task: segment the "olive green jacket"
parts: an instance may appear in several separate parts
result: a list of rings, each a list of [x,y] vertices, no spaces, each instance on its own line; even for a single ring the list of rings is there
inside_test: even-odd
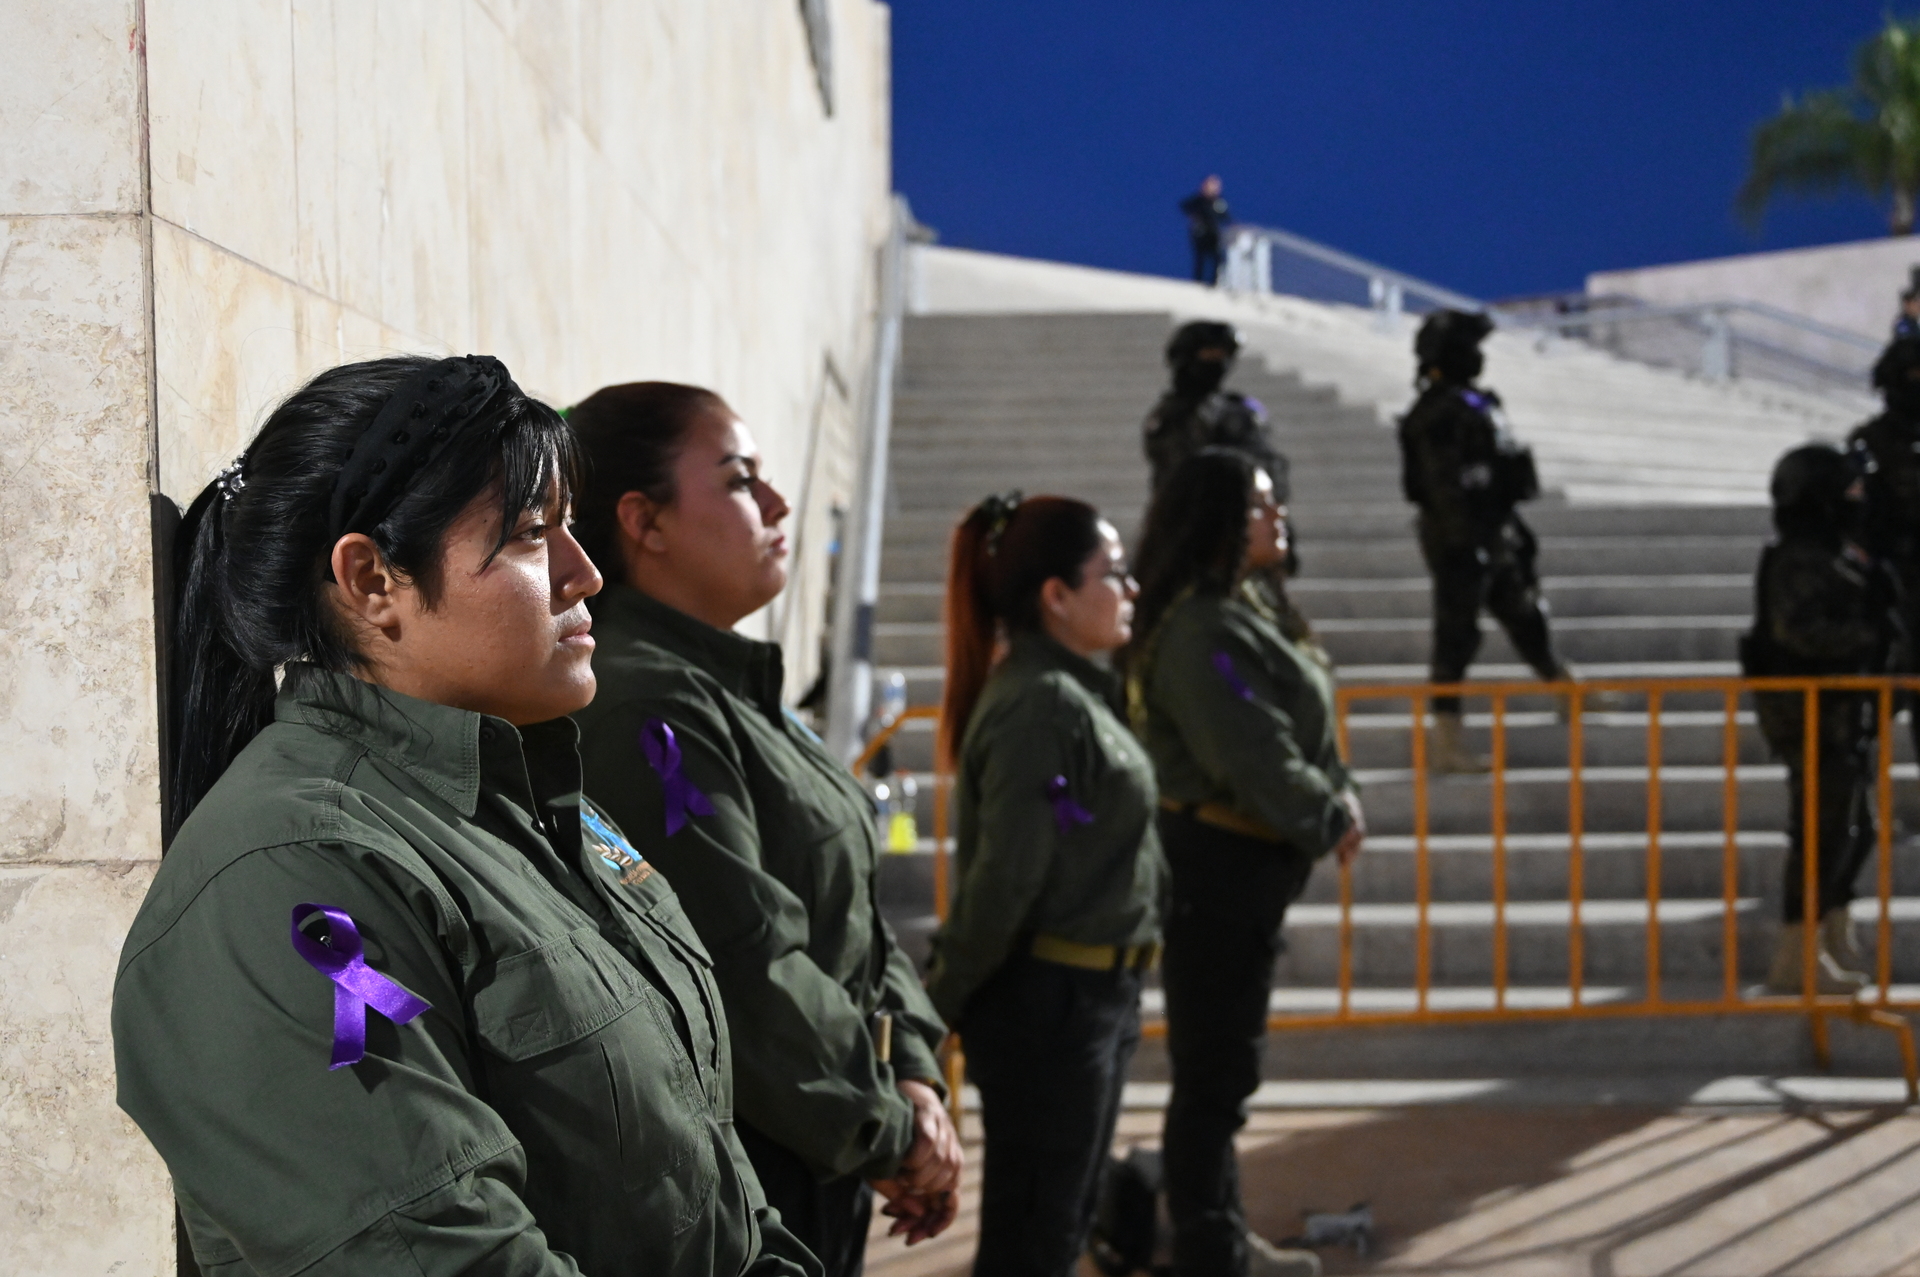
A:
[[[876,894],[879,842],[872,800],[853,775],[780,705],[783,665],[779,647],[709,626],[626,586],[609,586],[595,602],[597,699],[579,715],[586,788],[670,879],[714,961],[733,1037],[740,1119],[803,1158],[822,1178],[891,1176],[913,1141],[912,1110],[895,1079],[939,1080],[935,1052],[946,1031],[880,914]],[[656,718],[672,729],[682,756],[681,771],[714,808],[667,836],[664,782],[642,751],[641,731]],[[872,1019],[881,1010],[893,1015],[891,1064],[878,1059]]]
[[[768,1209],[733,1128],[729,1038],[705,953],[660,873],[582,828],[575,727],[564,719],[523,729],[300,664],[289,666],[274,716],[197,807],[174,840],[124,945],[112,1008],[119,1100],[165,1158],[199,1266],[209,1275],[433,1275],[803,1274],[819,1269]],[[336,987],[291,946],[290,913],[304,902],[346,911],[361,933],[367,965],[432,1005],[403,1026],[367,1009],[365,1059],[331,1071]]]
[[[1085,944],[1132,945],[1157,940],[1165,870],[1155,825],[1157,794],[1152,766],[1118,715],[1118,690],[1108,673],[1042,635],[1022,635],[989,678],[967,724],[955,786],[956,886],[949,915],[939,934],[929,990],[940,1013],[956,1023],[970,996],[1011,956],[1018,944],[1042,933]]]
[[[1340,798],[1352,781],[1338,748],[1335,730],[1332,675],[1307,649],[1284,638],[1271,612],[1253,592],[1243,587],[1228,595],[1194,592],[1178,600],[1167,610],[1146,646],[1130,692],[1135,725],[1153,761],[1162,796],[1181,804],[1221,803],[1312,857],[1328,853],[1348,830],[1352,818]]]

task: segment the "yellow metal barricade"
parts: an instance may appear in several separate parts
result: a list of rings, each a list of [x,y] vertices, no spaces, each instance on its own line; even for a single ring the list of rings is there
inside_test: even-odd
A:
[[[1892,979],[1894,713],[1898,692],[1920,689],[1920,677],[1594,679],[1575,683],[1347,684],[1336,689],[1336,720],[1342,754],[1350,758],[1350,718],[1357,703],[1407,704],[1414,855],[1414,942],[1411,1008],[1357,1010],[1354,1004],[1355,901],[1351,866],[1338,866],[1337,1004],[1332,1012],[1272,1015],[1269,1027],[1278,1030],[1374,1025],[1490,1023],[1612,1017],[1786,1013],[1807,1015],[1818,1060],[1828,1063],[1828,1022],[1837,1017],[1896,1033],[1911,1102],[1920,1102],[1920,1069],[1907,1012],[1920,1008],[1920,988],[1896,994]],[[1739,974],[1740,699],[1754,692],[1796,693],[1804,698],[1803,809],[1803,984],[1798,996],[1743,991]],[[1489,703],[1491,712],[1490,811],[1492,942],[1492,987],[1489,1007],[1433,1005],[1433,884],[1430,775],[1425,730],[1434,698],[1445,696]],[[1586,990],[1586,697],[1600,692],[1645,699],[1646,708],[1646,911],[1644,995],[1637,1000],[1591,1000]],[[1509,996],[1509,710],[1513,698],[1559,697],[1568,734],[1567,995],[1565,1006],[1515,1006]],[[1667,999],[1662,988],[1663,714],[1671,697],[1716,696],[1721,705],[1722,801],[1721,973],[1715,995]],[[1822,691],[1872,693],[1878,718],[1876,779],[1877,851],[1874,985],[1860,996],[1822,995],[1815,990],[1818,925],[1819,696]],[[935,776],[934,842],[936,914],[944,919],[948,905],[947,777]],[[859,768],[908,720],[937,719],[937,709],[912,709],[870,743]],[[959,1056],[955,1042],[948,1073],[958,1096]],[[1164,1023],[1145,1026],[1148,1034],[1164,1033]]]

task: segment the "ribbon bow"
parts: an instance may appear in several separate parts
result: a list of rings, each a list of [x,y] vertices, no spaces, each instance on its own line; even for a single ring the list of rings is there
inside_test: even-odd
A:
[[[1073,824],[1091,824],[1094,820],[1093,814],[1077,803],[1070,795],[1067,780],[1063,775],[1058,775],[1047,783],[1046,794],[1052,806],[1057,830],[1061,835],[1067,833]]]
[[[690,815],[710,816],[716,814],[711,802],[681,771],[682,754],[673,730],[662,718],[648,720],[641,730],[640,741],[645,758],[662,780],[665,809],[665,834],[670,837],[687,824]]]
[[[367,965],[358,928],[346,911],[313,903],[301,903],[292,910],[291,941],[299,956],[334,983],[334,1024],[330,1071],[361,1062],[365,1055],[366,1011],[369,1005],[396,1024],[405,1024],[430,1008],[430,1004]],[[324,914],[328,926],[324,943],[301,931],[301,923],[316,913]]]
[[[1227,682],[1230,689],[1242,700],[1251,703],[1256,699],[1252,689],[1238,674],[1231,657],[1227,652],[1220,650],[1214,652],[1211,657],[1212,668]]]

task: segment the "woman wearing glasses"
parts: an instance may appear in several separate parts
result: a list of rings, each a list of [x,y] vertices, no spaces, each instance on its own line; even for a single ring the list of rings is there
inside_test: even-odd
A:
[[[1124,655],[1133,723],[1154,763],[1160,789],[1160,831],[1173,875],[1163,978],[1173,1085],[1164,1134],[1164,1167],[1175,1236],[1175,1271],[1185,1277],[1317,1273],[1317,1260],[1310,1252],[1281,1252],[1245,1229],[1232,1138],[1245,1121],[1244,1103],[1258,1086],[1270,988],[1286,907],[1300,894],[1317,859],[1332,852],[1344,863],[1358,853],[1365,832],[1361,809],[1336,743],[1331,673],[1313,649],[1288,639],[1255,577],[1288,556],[1286,509],[1275,500],[1271,477],[1243,452],[1209,448],[1182,462],[1153,500],[1139,558],[1142,586],[1134,637]]]
[[[961,1032],[971,1077],[981,1092],[986,1139],[980,1242],[973,1271],[981,1277],[1067,1277],[1084,1249],[1128,1064],[1139,1035],[1138,1006],[1142,975],[1155,956],[1164,871],[1155,829],[1156,794],[1151,764],[1124,725],[1118,685],[1096,661],[1127,641],[1135,591],[1117,533],[1090,505],[1063,497],[1010,495],[983,501],[954,532],[947,610],[948,659],[939,749],[956,772],[957,876],[951,911],[937,939],[929,990],[940,1013]]]

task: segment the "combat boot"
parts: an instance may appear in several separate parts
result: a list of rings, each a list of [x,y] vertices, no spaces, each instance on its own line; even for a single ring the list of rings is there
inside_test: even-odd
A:
[[[1584,712],[1620,712],[1630,708],[1630,699],[1627,693],[1615,691],[1589,691],[1581,693],[1581,703]],[[1571,697],[1562,695],[1556,698],[1556,715],[1561,724],[1571,721]],[[1570,667],[1562,665],[1549,681],[1560,682],[1579,682],[1580,678]]]
[[[1820,919],[1821,946],[1840,969],[1850,975],[1858,974],[1864,985],[1873,981],[1868,973],[1872,966],[1871,960],[1861,947],[1847,907],[1839,907],[1828,911]]]
[[[1313,1251],[1278,1247],[1250,1230],[1246,1234],[1248,1264],[1246,1270],[1248,1277],[1320,1277],[1322,1269],[1318,1255]]]
[[[1436,712],[1432,715],[1431,728],[1428,735],[1428,766],[1433,773],[1474,775],[1487,773],[1491,766],[1486,759],[1472,752],[1465,743],[1463,718],[1459,712]]]
[[[1802,993],[1804,922],[1792,922],[1782,926],[1766,983],[1766,990],[1772,994],[1797,995]],[[1822,943],[1816,946],[1815,993],[1854,995],[1866,984],[1866,977],[1856,972],[1844,970]]]

